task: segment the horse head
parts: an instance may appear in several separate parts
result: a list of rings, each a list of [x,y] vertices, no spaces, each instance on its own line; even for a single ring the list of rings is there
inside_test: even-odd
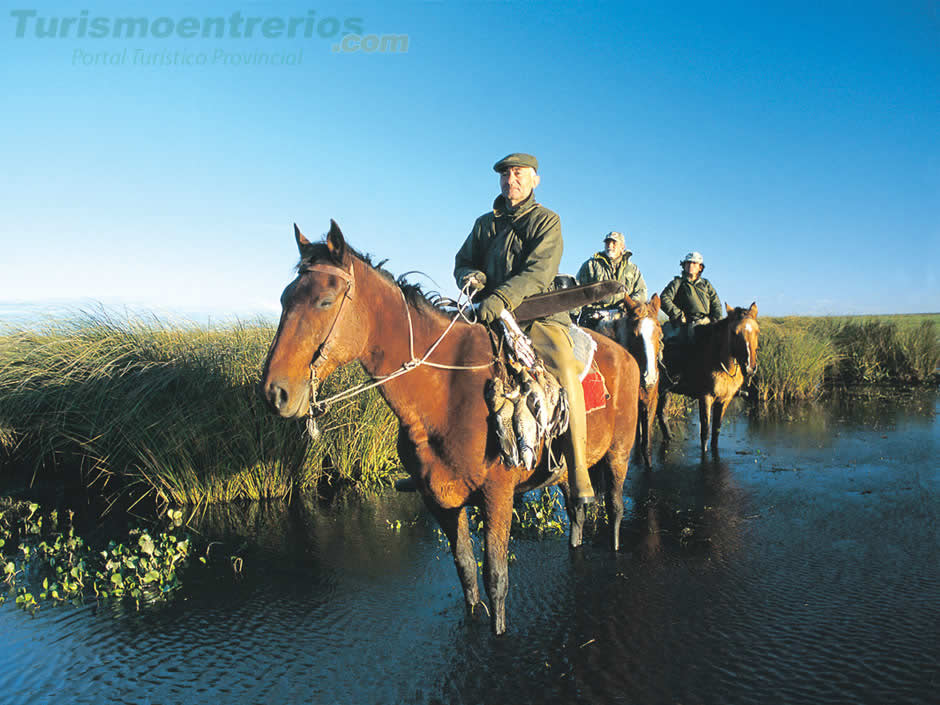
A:
[[[357,259],[347,245],[338,225],[332,220],[330,230],[323,243],[310,243],[295,224],[295,238],[301,257],[296,277],[284,290],[281,296],[282,312],[276,334],[269,349],[262,373],[261,392],[271,409],[283,417],[300,417],[307,413],[318,381],[322,381],[337,367],[357,357],[363,345],[363,328],[364,316],[360,315],[356,292]]]
[[[618,323],[616,339],[633,354],[640,366],[642,386],[648,390],[658,383],[658,370],[663,347],[663,336],[662,327],[658,317],[660,309],[660,300],[658,294],[654,294],[648,303],[638,302],[629,297],[625,297],[626,314]]]
[[[749,377],[755,373],[757,369],[758,340],[760,331],[757,319],[758,309],[755,301],[747,309],[739,307],[733,309],[726,304],[726,308],[729,320],[729,330],[731,338],[731,351],[734,358]]]

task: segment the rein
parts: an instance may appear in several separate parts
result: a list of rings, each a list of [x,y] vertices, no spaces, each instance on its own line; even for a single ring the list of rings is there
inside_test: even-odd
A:
[[[411,313],[403,291],[399,290],[405,309],[408,325],[410,359],[406,361],[396,370],[389,374],[355,386],[321,400],[316,400],[316,391],[319,381],[316,373],[319,364],[328,357],[327,353],[331,348],[330,339],[347,298],[351,298],[354,282],[353,266],[351,262],[349,272],[332,265],[317,264],[307,267],[303,271],[318,271],[339,276],[347,280],[348,286],[330,329],[310,363],[309,393],[310,397],[307,426],[311,436],[317,436],[315,418],[326,413],[330,405],[338,401],[354,397],[368,390],[382,385],[423,365],[442,370],[476,370],[491,367],[493,362],[475,365],[461,366],[447,365],[428,361],[428,359],[459,319],[463,317],[463,311],[459,306],[455,316],[437,339],[419,359],[414,353],[414,333]]]

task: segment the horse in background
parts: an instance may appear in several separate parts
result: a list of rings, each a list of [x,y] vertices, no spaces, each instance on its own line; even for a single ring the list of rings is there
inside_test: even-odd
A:
[[[651,468],[651,439],[658,406],[660,377],[659,368],[662,359],[663,343],[662,325],[659,319],[660,299],[658,294],[654,294],[648,303],[638,302],[629,297],[624,298],[625,311],[613,318],[603,321],[598,325],[597,332],[612,338],[626,348],[637,361],[640,369],[640,380],[637,433],[640,450],[647,469]]]
[[[472,614],[481,606],[477,564],[472,547],[466,505],[482,506],[484,548],[483,577],[490,604],[491,627],[497,635],[506,631],[506,597],[508,590],[508,547],[514,495],[559,483],[571,523],[569,544],[573,549],[581,544],[585,512],[570,501],[566,469],[550,472],[545,451],[532,469],[504,466],[495,434],[490,432],[489,410],[483,393],[487,383],[497,373],[487,327],[456,319],[430,303],[416,287],[398,282],[349,247],[334,221],[324,243],[310,243],[295,225],[295,237],[301,256],[297,276],[281,295],[282,315],[262,370],[261,392],[271,410],[284,418],[302,418],[320,407],[315,398],[317,385],[339,366],[357,359],[375,382],[400,424],[397,445],[400,460],[449,541],[468,612]],[[609,339],[596,335],[595,363],[607,381],[607,405],[587,416],[587,455],[596,496],[605,495],[611,547],[617,550],[623,509],[623,486],[634,441],[637,412],[638,366],[626,350]]]
[[[678,393],[698,400],[699,404],[701,449],[703,453],[707,450],[710,430],[712,454],[718,455],[718,439],[722,420],[728,404],[744,383],[757,369],[758,342],[760,329],[757,318],[758,309],[755,301],[749,308],[732,308],[726,304],[727,317],[718,321],[695,327],[694,341],[689,343],[683,353],[677,383],[670,386],[662,385],[661,402],[657,415],[666,442],[672,438],[663,411],[668,393]]]

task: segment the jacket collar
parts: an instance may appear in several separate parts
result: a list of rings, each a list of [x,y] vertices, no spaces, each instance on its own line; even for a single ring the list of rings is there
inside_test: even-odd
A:
[[[504,196],[500,195],[494,201],[493,210],[496,217],[509,216],[515,219],[527,212],[538,205],[535,199],[533,191],[527,198],[514,207],[509,205]]]
[[[594,258],[604,263],[613,269],[615,266],[614,264],[607,255],[605,251],[599,251],[594,256]],[[633,254],[631,250],[625,249],[624,253],[621,257],[617,265],[617,266],[621,266],[628,262]]]

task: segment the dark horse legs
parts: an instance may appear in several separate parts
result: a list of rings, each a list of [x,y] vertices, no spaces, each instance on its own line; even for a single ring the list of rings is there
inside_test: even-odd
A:
[[[489,489],[484,498],[484,583],[491,606],[491,624],[494,634],[499,635],[506,631],[506,598],[509,586],[508,567],[508,547],[513,505],[513,488],[506,484]]]
[[[718,438],[726,405],[722,400],[707,396],[699,399],[701,452],[705,453],[708,448],[709,434],[711,438],[711,448],[713,455],[718,453]]]
[[[463,589],[468,613],[473,614],[476,608],[480,603],[480,598],[477,577],[477,565],[470,538],[467,512],[465,508],[453,509],[442,509],[433,502],[425,501],[426,505],[437,519],[449,542],[460,582]]]

